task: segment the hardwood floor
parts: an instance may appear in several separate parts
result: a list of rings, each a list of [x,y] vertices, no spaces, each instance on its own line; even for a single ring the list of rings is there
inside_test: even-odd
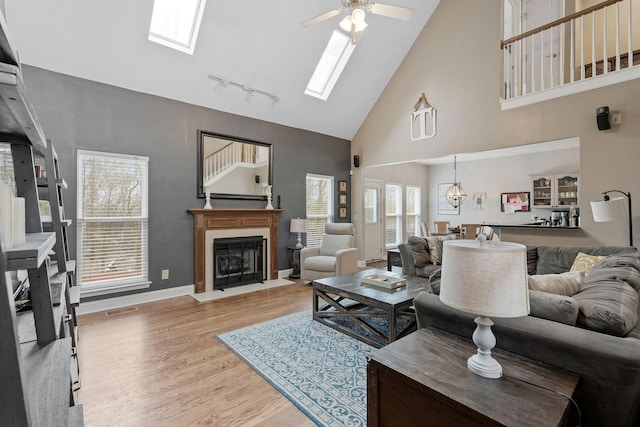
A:
[[[84,408],[85,426],[184,426],[199,425],[222,426],[311,426],[315,425],[297,408],[218,340],[216,335],[242,327],[312,308],[312,287],[298,283],[203,303],[199,303],[189,296],[137,305],[137,310],[113,315],[103,312],[79,316],[79,355],[81,374],[81,387],[77,396]]]

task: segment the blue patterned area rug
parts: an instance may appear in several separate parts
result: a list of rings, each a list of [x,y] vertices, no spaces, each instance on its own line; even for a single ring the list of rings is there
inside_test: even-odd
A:
[[[366,426],[366,415],[367,355],[375,349],[338,331],[313,321],[311,311],[304,311],[220,335],[218,338],[300,409],[319,426]]]

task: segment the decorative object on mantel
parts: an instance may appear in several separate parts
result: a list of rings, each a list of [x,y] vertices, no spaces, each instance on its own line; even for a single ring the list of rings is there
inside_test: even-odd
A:
[[[411,115],[410,122],[411,139],[415,141],[432,138],[436,135],[436,110],[428,102],[424,93],[423,93],[414,106],[414,110]]]
[[[457,180],[457,156],[454,156],[454,183],[450,186],[445,195],[445,197],[451,206],[458,208],[463,202],[467,196],[461,185]]]
[[[290,233],[297,233],[297,238],[296,249],[302,249],[303,247],[301,239],[301,233],[306,233],[306,219],[302,219],[298,217],[299,218],[292,218],[290,224]]]
[[[266,184],[266,182],[263,186],[265,193],[267,197],[267,204],[265,208],[266,209],[274,209],[273,205],[272,204],[272,185]]]
[[[218,81],[223,88],[230,86],[236,87],[246,92],[251,96],[255,96],[256,94],[263,95],[267,97],[272,101],[272,105],[274,105],[281,99],[275,95],[252,87],[246,84],[238,83],[224,78],[209,74],[208,77],[209,79]]]
[[[206,201],[204,206],[203,209],[212,209],[212,206],[210,200],[210,193],[207,189],[207,191],[205,191],[205,199]]]
[[[631,193],[618,190],[609,190],[602,193],[603,195],[603,200],[599,201],[591,201],[591,206],[594,222],[604,222],[619,221],[625,218],[624,207],[624,197],[618,197],[611,199],[608,195],[608,193],[615,192],[620,193],[627,197],[629,238],[629,246],[633,246],[632,216]]]
[[[489,317],[507,318],[525,316],[529,314],[529,309],[526,247],[522,244],[506,242],[492,242],[487,245],[484,241],[472,240],[452,240],[444,242],[443,249],[440,291],[440,299],[444,304],[459,310],[476,315],[475,321],[477,327],[473,334],[473,341],[478,348],[478,352],[467,360],[469,370],[480,376],[487,378],[498,378],[502,376],[502,367],[491,355],[491,350],[496,344],[496,339],[491,330],[493,323]]]

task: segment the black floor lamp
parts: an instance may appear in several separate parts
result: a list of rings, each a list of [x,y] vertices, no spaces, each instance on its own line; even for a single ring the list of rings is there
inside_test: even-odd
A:
[[[618,197],[611,199],[607,194],[614,192],[620,193],[627,197],[629,230],[629,245],[633,247],[632,215],[631,193],[618,190],[611,190],[603,192],[603,201],[592,201],[591,206],[594,219],[595,222],[606,222],[617,221],[624,217],[624,197]]]

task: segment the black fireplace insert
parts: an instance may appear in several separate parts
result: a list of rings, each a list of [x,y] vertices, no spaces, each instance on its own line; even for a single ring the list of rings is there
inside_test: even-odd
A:
[[[267,277],[267,240],[261,236],[248,236],[246,237],[220,238],[214,239],[213,245],[214,267],[213,289],[220,289],[254,283],[258,282],[262,283]]]

